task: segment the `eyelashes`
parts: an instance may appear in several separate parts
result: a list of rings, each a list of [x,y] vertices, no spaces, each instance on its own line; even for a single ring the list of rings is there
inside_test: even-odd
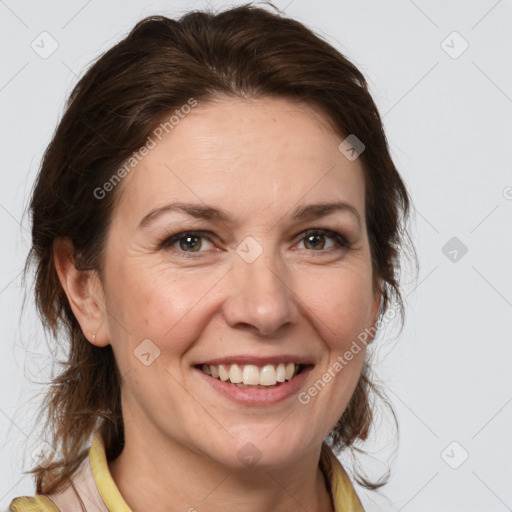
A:
[[[349,249],[350,245],[345,237],[339,233],[331,230],[316,228],[318,229],[311,229],[304,232],[302,237],[300,241],[313,237],[324,237],[329,238],[334,241],[338,243],[339,248]],[[311,243],[311,240],[308,240],[308,243]]]
[[[337,251],[350,249],[351,245],[343,235],[335,231],[317,228],[307,230],[301,233],[300,237],[296,238],[295,246],[298,243],[304,243],[304,250],[309,252],[325,254]],[[184,231],[165,238],[160,244],[160,248],[168,250],[174,249],[186,257],[197,257],[204,252],[204,244],[203,239],[208,240],[208,243],[213,245],[211,239],[213,234],[206,231]],[[329,240],[335,243],[332,246],[325,248],[328,243],[327,241],[323,242],[322,239]],[[179,247],[174,247],[177,243]],[[308,244],[311,248],[306,247]]]
[[[162,248],[172,248],[175,243],[185,240],[185,244],[190,244],[183,247],[191,248],[195,249],[197,244],[192,240],[199,240],[203,238],[209,238],[210,233],[203,231],[188,231],[186,232],[182,232],[169,237],[164,240],[161,245]],[[205,252],[197,250],[189,251],[184,250],[181,252],[188,252],[192,253]],[[197,246],[199,249],[204,245],[200,242]]]

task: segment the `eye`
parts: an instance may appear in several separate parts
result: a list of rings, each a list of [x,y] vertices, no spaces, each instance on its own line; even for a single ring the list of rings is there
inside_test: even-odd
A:
[[[332,250],[349,249],[350,245],[344,236],[334,231],[323,229],[310,229],[302,234],[299,244],[304,242],[304,248],[316,252],[324,252]],[[161,248],[173,248],[183,253],[199,253],[211,249],[212,243],[209,237],[210,233],[201,231],[195,231],[193,232],[182,232],[166,238],[161,244]]]
[[[208,240],[206,244],[211,243],[207,237],[207,233],[203,232],[183,232],[172,236],[164,240],[161,245],[164,248],[173,247],[184,252],[191,253],[198,252],[202,252],[201,250],[205,244],[204,240]]]
[[[322,229],[312,229],[305,232],[303,237],[299,243],[304,243],[305,249],[311,249],[315,252],[322,252],[325,250],[333,249],[337,243],[338,249],[343,248],[349,249],[350,245],[346,239],[339,233],[330,230]],[[326,239],[330,239],[333,245],[326,247]]]

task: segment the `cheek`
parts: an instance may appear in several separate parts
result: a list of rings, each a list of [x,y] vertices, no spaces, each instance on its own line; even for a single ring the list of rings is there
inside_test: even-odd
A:
[[[372,323],[371,314],[374,296],[372,292],[371,273],[369,266],[361,264],[334,270],[324,275],[319,271],[315,277],[310,272],[301,283],[301,298],[308,309],[310,320],[326,348],[325,358],[313,385],[306,392],[305,399],[311,399],[309,412],[314,411],[324,418],[323,422],[326,427],[326,436],[335,425],[348,405],[360,377],[366,354],[366,345],[361,336]]]
[[[373,298],[371,282],[371,274],[365,269],[357,268],[332,270],[329,274],[325,272],[309,273],[301,279],[298,291],[298,296],[309,312],[309,316],[324,339],[333,350],[341,351],[355,339],[371,322],[370,314],[373,303]]]
[[[143,266],[134,262],[117,268],[112,274],[111,300],[109,306],[109,312],[117,321],[113,324],[120,324],[123,329],[116,329],[118,336],[126,337],[127,333],[135,345],[144,339],[150,338],[163,351],[169,351],[169,342],[172,341],[172,351],[176,353],[185,350],[202,328],[201,320],[204,316],[204,309],[214,291],[216,284],[222,280],[223,272],[208,270],[200,271],[196,269],[192,272],[172,270],[161,265]]]

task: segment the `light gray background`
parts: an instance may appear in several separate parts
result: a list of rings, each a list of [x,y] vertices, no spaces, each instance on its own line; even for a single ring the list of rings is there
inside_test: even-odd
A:
[[[391,1],[275,0],[275,5],[320,33],[358,65],[366,76],[384,120],[392,153],[413,197],[416,213],[412,227],[420,261],[418,280],[406,276],[407,323],[397,342],[391,324],[379,338],[377,373],[384,382],[397,411],[401,431],[399,448],[392,460],[392,480],[381,492],[388,500],[357,488],[367,510],[441,511],[512,511],[512,380],[511,376],[512,274],[510,269],[512,204],[511,142],[512,128],[512,0],[449,1],[403,0]],[[0,254],[0,311],[2,323],[0,421],[0,504],[6,507],[14,496],[34,493],[31,477],[22,475],[32,450],[42,442],[32,424],[41,387],[29,381],[42,381],[51,375],[52,362],[30,299],[25,314],[21,315],[23,292],[20,273],[29,244],[30,228],[23,211],[43,152],[62,113],[64,101],[89,61],[121,39],[142,16],[158,13],[176,16],[190,9],[207,7],[204,1],[118,1],[80,0],[53,2],[0,0],[0,38],[3,58],[0,73],[1,135],[0,223],[2,246]],[[373,477],[380,475],[388,456],[393,456],[393,434],[384,418],[371,445],[382,448],[361,461]],[[459,250],[446,256],[441,249],[454,236],[469,249],[465,255]],[[52,49],[47,31],[58,44],[57,50],[44,60],[30,45]],[[214,1],[213,7],[227,7],[229,3]]]

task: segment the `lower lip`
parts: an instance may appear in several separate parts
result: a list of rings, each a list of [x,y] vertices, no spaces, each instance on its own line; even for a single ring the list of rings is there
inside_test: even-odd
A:
[[[208,384],[214,389],[226,397],[239,404],[251,406],[264,406],[274,404],[283,401],[292,396],[298,393],[313,366],[306,366],[300,373],[290,380],[283,383],[276,387],[267,389],[247,388],[241,388],[233,384],[216,379],[206,374],[201,369],[194,368]]]

